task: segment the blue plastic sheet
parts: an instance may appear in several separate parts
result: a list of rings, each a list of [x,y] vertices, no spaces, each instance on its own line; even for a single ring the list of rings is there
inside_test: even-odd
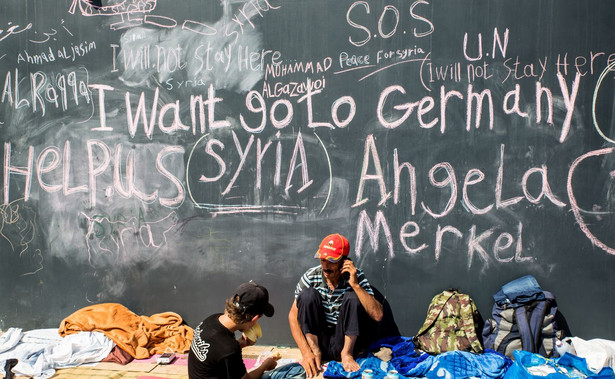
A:
[[[606,378],[615,378],[615,374],[610,367],[606,367],[597,373],[592,372],[588,367],[585,359],[572,354],[566,353],[562,357],[555,359],[548,359],[540,355],[520,350],[513,352],[515,362],[506,373],[505,379],[523,378],[538,379],[549,379]]]

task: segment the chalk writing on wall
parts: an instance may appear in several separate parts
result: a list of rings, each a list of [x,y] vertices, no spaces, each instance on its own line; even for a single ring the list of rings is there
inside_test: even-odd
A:
[[[71,1],[56,7],[39,4],[36,13],[17,4],[0,19],[0,123],[2,139],[2,225],[0,235],[23,266],[19,275],[39,276],[53,257],[77,261],[101,272],[112,265],[128,268],[144,261],[159,269],[163,262],[185,265],[185,272],[228,273],[247,265],[256,273],[282,276],[267,266],[280,249],[297,258],[321,237],[323,225],[335,226],[351,238],[356,261],[381,274],[385,283],[397,282],[388,273],[419,261],[437,274],[490,276],[489,270],[534,271],[545,276],[568,265],[560,252],[574,245],[591,262],[615,255],[613,234],[615,166],[613,162],[612,86],[615,52],[609,42],[613,32],[601,22],[600,10],[584,10],[596,20],[584,30],[566,30],[576,15],[557,8],[545,13],[544,4],[502,5],[497,11],[484,1],[472,12],[453,2],[288,1],[263,0],[184,3],[180,8],[165,1]],[[523,7],[546,20],[530,27],[519,21]],[[126,287],[117,282],[106,292],[119,296]],[[103,291],[87,300],[106,298]],[[282,233],[297,236],[291,244]],[[244,232],[252,238],[232,238]],[[46,11],[56,17],[38,16]]]

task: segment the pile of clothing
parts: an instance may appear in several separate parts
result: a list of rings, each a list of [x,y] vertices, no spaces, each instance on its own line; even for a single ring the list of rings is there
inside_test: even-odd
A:
[[[367,369],[372,369],[374,379],[382,379],[387,377],[387,373],[392,370],[397,371],[400,377],[453,378],[503,378],[507,369],[513,364],[511,359],[497,352],[487,350],[482,355],[464,351],[451,351],[436,355],[432,355],[416,350],[411,337],[390,337],[379,341],[371,346],[368,353],[357,360],[362,369],[352,373],[347,373],[339,362],[329,362],[323,376],[330,378],[361,378],[362,372]]]
[[[58,329],[38,329],[25,332],[17,328],[11,328],[0,336],[0,372],[7,377],[14,374],[43,379],[49,378],[54,375],[57,368],[75,367],[84,364],[98,362],[114,362],[125,364],[135,359],[145,359],[169,350],[179,353],[188,352],[193,336],[193,331],[178,314],[171,312],[158,313],[151,316],[139,316],[120,304],[114,303],[95,304],[81,309],[62,320]]]
[[[416,378],[471,378],[494,379],[537,378],[559,379],[570,378],[615,378],[615,341],[597,340],[585,341],[575,336],[566,342],[572,345],[570,352],[565,352],[561,358],[549,359],[537,354],[521,350],[514,352],[514,360],[491,349],[486,349],[480,354],[464,351],[450,351],[435,355],[426,353],[416,349],[411,337],[391,337],[379,341],[371,346],[368,352],[356,360],[362,368],[356,372],[346,372],[340,362],[329,362],[323,376],[327,378],[361,378],[362,372],[368,369],[372,371],[374,379],[385,379],[391,370],[397,371],[399,377]]]

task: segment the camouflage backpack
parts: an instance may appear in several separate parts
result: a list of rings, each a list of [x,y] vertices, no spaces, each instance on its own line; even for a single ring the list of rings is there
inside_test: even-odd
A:
[[[448,351],[460,350],[482,353],[483,349],[479,336],[483,326],[483,320],[471,297],[454,289],[450,289],[437,294],[430,303],[425,322],[413,340],[416,348],[431,354],[438,354]]]

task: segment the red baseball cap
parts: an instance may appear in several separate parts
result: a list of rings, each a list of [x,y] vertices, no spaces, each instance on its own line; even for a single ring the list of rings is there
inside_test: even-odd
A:
[[[317,252],[316,253],[314,258],[325,259],[331,262],[338,262],[343,256],[348,256],[349,252],[349,241],[343,236],[339,234],[331,234],[324,238],[321,243]]]

